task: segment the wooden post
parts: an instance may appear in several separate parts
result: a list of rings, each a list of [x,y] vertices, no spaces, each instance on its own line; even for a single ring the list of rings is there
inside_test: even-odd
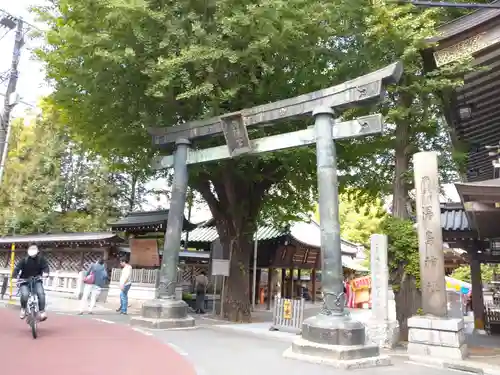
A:
[[[270,267],[268,270],[268,282],[267,280],[268,285],[268,289],[266,305],[266,309],[269,310],[271,309],[271,302],[273,298],[274,294],[273,281],[273,275],[274,269]]]
[[[484,303],[482,282],[481,271],[481,262],[477,258],[477,254],[475,251],[471,256],[470,266],[471,272],[472,296],[472,306],[474,317],[474,328],[480,330],[484,330],[485,319],[484,312]]]
[[[293,299],[294,297],[294,271],[293,264],[290,269],[290,276],[288,288],[288,292],[289,298]]]
[[[85,251],[81,251],[80,267],[80,271],[83,271],[84,269],[84,265]]]
[[[281,298],[285,298],[285,284],[286,278],[285,280],[286,274],[286,269],[282,268],[281,269]]]
[[[312,303],[314,304],[316,301],[316,270],[315,267],[312,271],[311,275],[312,283],[312,294],[311,299],[312,297]]]
[[[260,296],[261,279],[262,269],[258,268],[256,271],[256,283],[255,290],[256,288],[255,299],[256,299],[255,303],[257,304],[261,303],[259,301],[260,299],[259,294]]]
[[[295,290],[297,291],[297,296],[295,297],[301,298],[302,296],[302,291],[301,274],[301,269],[298,269],[297,272],[298,273],[297,278],[297,282],[295,286]]]

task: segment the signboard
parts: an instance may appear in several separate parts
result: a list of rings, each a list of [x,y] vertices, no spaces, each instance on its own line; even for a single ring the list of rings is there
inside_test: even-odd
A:
[[[218,238],[212,242],[211,247],[211,255],[212,259],[228,259],[228,254],[226,254],[219,238]]]
[[[229,260],[216,259],[212,259],[211,263],[212,269],[212,273],[211,271],[212,276],[229,276],[229,271],[230,267]]]
[[[287,299],[286,298],[283,302],[283,318],[288,320],[292,319],[292,307],[291,300]]]
[[[222,125],[224,136],[226,140],[227,146],[231,157],[235,157],[244,154],[249,153],[251,150],[250,142],[245,124],[242,116],[239,112],[238,114],[232,114],[229,116],[221,117]]]
[[[157,243],[156,239],[131,239],[129,242],[131,254],[130,257],[130,264],[137,267],[156,267],[160,266],[160,262],[158,250]]]
[[[362,289],[370,289],[371,287],[371,277],[369,276],[364,276],[366,277],[357,278],[352,280],[351,283],[352,288],[354,291]]]

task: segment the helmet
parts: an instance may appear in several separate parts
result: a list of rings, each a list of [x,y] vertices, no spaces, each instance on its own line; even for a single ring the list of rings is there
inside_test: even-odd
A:
[[[27,252],[29,257],[36,257],[39,251],[38,248],[38,246],[34,244],[33,244],[29,246]]]

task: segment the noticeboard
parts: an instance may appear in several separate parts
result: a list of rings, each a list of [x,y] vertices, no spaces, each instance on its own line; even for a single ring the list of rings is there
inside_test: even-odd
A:
[[[129,244],[131,253],[130,256],[130,265],[137,267],[158,267],[160,264],[157,242],[156,239],[130,239]]]
[[[211,274],[214,276],[229,276],[229,269],[230,267],[229,260],[213,259],[212,258],[211,265]]]

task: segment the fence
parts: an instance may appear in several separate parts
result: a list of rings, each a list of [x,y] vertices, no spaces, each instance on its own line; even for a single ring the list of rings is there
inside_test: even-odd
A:
[[[275,297],[275,300],[273,312],[273,323],[270,330],[276,330],[300,334],[302,327],[302,323],[304,319],[304,305],[305,301],[303,298],[299,299],[290,299],[278,297]]]
[[[49,276],[43,280],[44,288],[47,291],[57,292],[70,295],[75,298],[79,298],[80,295],[83,289],[83,272],[78,273],[76,272],[62,272],[56,271],[49,274]],[[0,278],[3,284],[4,278],[10,279],[10,270],[0,269]],[[17,293],[16,278],[13,281],[13,294]],[[8,292],[9,282],[5,282],[7,294]]]
[[[207,267],[179,267],[177,273],[177,286],[182,287],[185,292],[189,292],[194,290],[194,278],[203,270],[207,270]],[[159,269],[133,269],[132,271],[131,280],[133,284],[145,284],[144,287],[155,287]],[[118,268],[112,268],[110,283],[118,283],[121,275],[122,269]],[[209,292],[213,292],[211,288],[214,284],[215,276],[209,276]],[[220,292],[220,285],[217,291]]]
[[[131,281],[135,284],[150,284],[155,285],[157,279],[158,269],[132,269]],[[122,270],[118,268],[113,268],[111,274],[111,282],[119,282]]]

